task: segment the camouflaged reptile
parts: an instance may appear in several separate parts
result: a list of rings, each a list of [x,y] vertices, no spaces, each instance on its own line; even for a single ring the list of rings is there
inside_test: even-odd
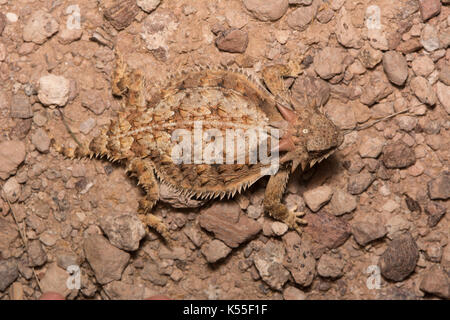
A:
[[[123,98],[123,109],[108,127],[103,128],[101,134],[88,143],[72,148],[63,146],[59,151],[71,158],[102,156],[125,164],[127,172],[136,176],[147,195],[140,202],[140,219],[161,234],[165,239],[169,239],[168,230],[160,219],[149,212],[160,198],[160,184],[187,199],[229,198],[242,191],[264,176],[264,167],[269,164],[250,163],[248,156],[243,163],[225,164],[190,163],[175,163],[171,157],[174,144],[171,138],[176,129],[192,130],[194,121],[203,121],[204,129],[214,128],[224,133],[226,129],[246,127],[277,128],[281,131],[278,149],[279,157],[279,170],[270,177],[265,191],[264,208],[272,217],[285,223],[291,228],[301,231],[299,225],[305,223],[301,217],[304,213],[291,211],[281,202],[290,174],[299,166],[302,171],[328,157],[343,142],[343,136],[336,126],[320,112],[317,107],[300,106],[285,87],[283,78],[296,72],[292,67],[281,65],[270,66],[261,71],[266,87],[253,77],[240,70],[200,68],[180,73],[169,78],[163,86],[150,83],[140,71],[132,70],[118,57],[112,81],[113,95]],[[290,109],[294,103],[296,112]]]

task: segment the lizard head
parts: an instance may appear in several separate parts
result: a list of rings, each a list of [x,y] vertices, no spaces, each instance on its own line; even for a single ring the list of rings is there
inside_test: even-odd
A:
[[[329,157],[343,142],[343,134],[329,119],[315,108],[298,112],[289,109],[279,104],[278,108],[283,117],[287,122],[287,128],[279,142],[279,152],[286,152],[282,155],[279,162],[292,162],[292,172],[300,165],[303,171],[307,166],[312,167],[317,163]]]

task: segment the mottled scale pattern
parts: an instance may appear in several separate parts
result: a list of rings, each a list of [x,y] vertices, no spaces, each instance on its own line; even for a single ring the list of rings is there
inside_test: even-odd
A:
[[[146,192],[146,197],[140,200],[141,220],[168,239],[170,234],[160,219],[149,212],[160,198],[160,185],[164,185],[163,189],[173,191],[175,196],[164,196],[171,199],[180,198],[180,205],[192,197],[204,199],[229,197],[253,184],[267,173],[264,169],[270,165],[250,159],[248,146],[252,135],[245,135],[249,129],[266,129],[267,137],[259,140],[254,149],[265,145],[268,150],[275,150],[280,153],[278,170],[269,177],[264,198],[264,208],[273,218],[285,222],[289,227],[300,231],[299,224],[303,224],[302,213],[290,211],[281,202],[290,173],[298,167],[304,170],[332,154],[342,142],[342,135],[333,123],[314,107],[295,105],[284,85],[283,77],[291,75],[292,68],[282,65],[268,66],[262,72],[265,86],[241,70],[213,69],[198,69],[176,74],[162,84],[151,82],[138,70],[131,70],[124,62],[119,55],[112,81],[112,93],[122,99],[123,109],[99,135],[86,145],[80,145],[76,148],[63,147],[59,150],[68,157],[81,157],[104,156],[114,161],[121,161],[131,175],[135,175]],[[226,151],[229,147],[218,136],[228,138],[227,134],[232,128],[239,136],[245,136],[245,146],[232,145],[233,164],[228,164],[227,152],[219,155],[219,163],[195,162],[197,140],[191,135],[177,135],[181,132],[195,133],[200,123],[205,143],[200,150],[207,153],[209,142],[221,143]],[[189,141],[194,149],[183,162],[175,161],[173,155],[178,149],[180,141]],[[279,147],[272,148],[270,136],[272,128],[279,128]]]
[[[133,157],[144,157],[148,156],[152,159],[158,178],[172,187],[197,196],[228,196],[241,189],[247,187],[260,178],[261,164],[248,164],[249,160],[247,155],[245,164],[228,165],[214,164],[210,165],[200,164],[190,164],[178,165],[171,162],[172,148],[171,138],[174,130],[185,129],[193,132],[195,122],[201,122],[203,130],[220,129],[224,138],[228,129],[236,130],[240,128],[244,131],[253,128],[271,128],[268,116],[260,106],[273,104],[273,100],[269,95],[260,97],[258,84],[248,81],[242,74],[222,71],[205,71],[183,74],[160,92],[156,99],[150,100],[150,104],[144,107],[128,108],[118,116],[117,121],[113,121],[107,133],[108,147],[115,159],[123,159]],[[249,179],[243,180],[244,175]],[[224,154],[223,164],[226,159]]]

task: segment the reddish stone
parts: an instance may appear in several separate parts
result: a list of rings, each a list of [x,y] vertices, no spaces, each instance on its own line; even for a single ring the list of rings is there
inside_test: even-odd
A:
[[[305,219],[308,223],[306,227],[304,227],[305,232],[312,236],[313,240],[330,249],[337,248],[343,244],[347,240],[351,233],[351,229],[349,224],[343,220],[327,213],[321,213],[316,214],[312,214],[306,215]]]
[[[439,14],[441,10],[441,4],[440,0],[419,0],[419,7],[421,15],[423,21],[425,21]]]
[[[114,1],[113,5],[105,9],[104,14],[105,18],[112,24],[114,28],[118,30],[122,30],[129,26],[133,21],[139,11],[139,8],[134,0],[125,0],[123,1]]]
[[[246,48],[247,48],[249,39],[248,38],[248,34],[244,31],[237,29],[231,29],[222,33],[216,40],[216,45],[219,50],[228,52],[233,53],[241,53],[245,52]]]
[[[418,51],[419,50],[422,48],[422,45],[418,39],[414,38],[413,38],[399,44],[396,48],[396,50],[404,54],[406,54]]]
[[[201,227],[213,233],[217,239],[221,240],[230,247],[234,248],[238,247],[241,243],[248,241],[261,231],[261,225],[254,220],[249,218],[241,213],[241,210],[238,204],[234,202],[219,202],[204,211],[199,218],[199,223]]]

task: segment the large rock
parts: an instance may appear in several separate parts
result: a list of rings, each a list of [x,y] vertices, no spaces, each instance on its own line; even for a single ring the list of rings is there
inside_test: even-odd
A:
[[[76,285],[76,282],[72,283],[70,283],[71,277],[71,274],[65,270],[60,268],[56,263],[52,263],[47,270],[44,277],[42,278],[40,282],[43,292],[53,292],[58,293],[65,297],[66,297],[70,294],[71,290],[68,286],[69,283],[72,285]],[[81,277],[81,273],[77,274]],[[72,276],[76,276],[74,273]]]
[[[426,104],[430,106],[435,105],[437,101],[437,96],[428,80],[423,77],[419,76],[412,79],[410,84],[412,89],[414,93],[420,101],[421,102]]]
[[[422,45],[427,51],[432,52],[440,48],[440,43],[438,31],[436,27],[436,26],[429,24],[425,24],[424,28],[422,30],[421,37],[420,41]]]
[[[244,0],[243,2],[245,7],[249,11],[258,19],[262,21],[275,21],[281,18],[286,12],[289,6],[289,0],[274,0],[270,1],[262,0]]]
[[[387,230],[385,226],[379,221],[374,222],[370,221],[356,221],[352,226],[352,233],[356,242],[362,246],[364,246],[373,241],[379,239],[383,237],[387,234]]]
[[[49,151],[51,142],[50,138],[44,129],[40,128],[39,127],[33,135],[32,134],[31,140],[33,144],[39,152],[43,153],[47,153]]]
[[[367,45],[361,49],[358,54],[358,58],[364,66],[364,67],[368,69],[372,69],[382,61],[383,55],[381,51],[379,50],[374,49],[369,45]]]
[[[429,270],[425,271],[420,283],[420,289],[425,292],[446,299],[450,299],[450,284],[448,275],[444,271],[442,267],[438,265],[433,265]]]
[[[241,210],[238,204],[234,202],[226,202],[222,201],[214,204],[209,208],[203,211],[199,218],[199,223],[201,227],[215,234],[215,237],[221,240],[231,248],[236,248],[242,243],[248,241],[261,231],[261,226],[259,223],[243,214],[241,214]]]
[[[333,195],[329,204],[331,211],[335,216],[339,216],[344,214],[349,213],[356,209],[357,205],[357,203],[356,198],[345,191],[340,189],[338,189],[334,191]]]
[[[397,120],[397,124],[399,125],[400,129],[405,130],[403,131],[409,132],[413,130],[416,126],[418,121],[417,117],[404,115],[402,116],[398,116],[396,120]]]
[[[324,205],[330,200],[333,194],[333,190],[328,186],[319,186],[319,187],[306,191],[303,195],[305,201],[308,207],[314,212],[316,212]]]
[[[287,19],[288,24],[292,29],[300,31],[304,31],[313,20],[315,16],[317,11],[317,7],[315,5],[311,5],[311,6],[304,7],[300,7],[296,9],[290,13]]]
[[[126,266],[130,258],[129,254],[113,246],[101,235],[92,235],[84,240],[84,251],[87,259],[95,274],[97,281],[101,284],[105,284],[115,280],[120,280],[124,269]]]
[[[360,99],[363,104],[370,106],[383,99],[392,93],[393,89],[385,79],[385,78],[381,72],[375,71],[370,77],[368,82],[364,88],[363,94],[362,94]]]
[[[401,86],[405,83],[408,75],[408,68],[407,63],[405,57],[401,53],[394,51],[389,51],[383,54],[383,67],[386,74],[389,80],[396,85]]]
[[[372,138],[365,136],[362,141],[359,149],[359,153],[362,158],[377,158],[381,153],[385,142],[382,138],[377,137]]]
[[[332,78],[337,75],[341,74],[344,70],[344,66],[343,62],[346,56],[345,51],[339,48],[331,47],[326,47],[317,54],[314,59],[314,68],[317,74],[324,80],[328,80]]]
[[[433,227],[435,227],[439,222],[445,214],[447,209],[443,206],[436,202],[431,202],[425,207],[425,211],[428,216],[427,223],[428,221],[428,226]]]
[[[56,262],[59,267],[65,270],[71,266],[74,265],[81,265],[82,261],[82,258],[70,250],[68,249],[59,249],[56,253]]]
[[[0,217],[0,256],[2,256],[2,252],[8,249],[13,242],[19,237],[19,233],[15,224],[6,220],[5,218]]]
[[[297,288],[292,286],[287,286],[283,292],[283,298],[286,300],[306,300],[306,296],[304,292]]]
[[[383,148],[383,155],[382,159],[384,164],[386,168],[404,168],[408,167],[412,165],[416,162],[416,158],[414,150],[407,145],[401,141],[396,142],[387,144]]]
[[[216,40],[216,45],[219,50],[228,52],[233,53],[244,53],[248,45],[248,36],[247,32],[237,29],[231,29],[222,33]]]
[[[11,117],[15,118],[26,119],[33,117],[33,113],[29,99],[26,95],[22,94],[18,94],[13,96],[11,104],[11,114],[10,112]]]
[[[147,297],[144,296],[146,289],[144,286],[126,283],[122,281],[114,281],[107,284],[104,288],[108,295],[112,300],[142,300]]]
[[[105,18],[109,21],[114,28],[118,30],[122,30],[129,26],[133,21],[136,16],[139,12],[139,8],[137,4],[136,5],[136,0],[122,0],[118,1],[117,0],[113,1],[108,1],[109,6],[104,9],[104,14]]]
[[[441,10],[441,4],[440,0],[419,0],[419,7],[422,19],[422,21],[425,21],[439,14]]]
[[[19,198],[21,194],[21,187],[16,178],[17,177],[10,177],[3,186],[3,194],[6,200],[7,200],[11,203],[15,203]]]
[[[377,28],[373,29],[369,29],[367,32],[367,36],[370,42],[370,45],[375,49],[382,50],[384,51],[389,49],[389,44],[385,33],[383,29],[384,28]]]
[[[393,281],[402,281],[413,272],[419,258],[419,251],[415,242],[409,233],[397,236],[389,243],[388,247],[381,257],[379,263],[381,270],[381,274],[386,278]]]
[[[133,214],[110,214],[101,219],[100,226],[107,236],[112,245],[127,251],[134,251],[138,249],[140,241],[146,234],[144,226],[137,216]]]
[[[271,224],[271,229],[274,234],[278,236],[282,236],[283,235],[287,232],[289,227],[288,226],[287,224],[277,221],[276,221]]]
[[[32,267],[38,267],[44,265],[47,261],[47,254],[44,249],[40,241],[38,240],[34,240],[30,242],[29,242],[27,250],[29,261],[29,265]]]
[[[220,260],[225,258],[232,250],[232,249],[225,245],[222,241],[215,239],[209,243],[204,244],[201,249],[202,254],[205,256],[206,260],[210,263],[215,263]]]
[[[355,128],[356,124],[356,120],[355,113],[353,108],[347,104],[337,103],[333,100],[326,104],[325,108],[325,114],[335,125],[341,129],[351,129]]]
[[[450,172],[444,172],[441,174],[436,178],[432,180],[428,183],[428,192],[431,199],[436,200],[446,200],[450,198]]]
[[[137,5],[144,11],[148,13],[149,13],[155,10],[159,5],[161,1],[162,0],[137,0]]]
[[[448,86],[450,86],[450,64],[448,63],[441,63],[439,66],[439,80],[443,83]]]
[[[337,21],[335,32],[338,42],[345,47],[350,48],[359,48],[363,45],[358,31],[354,28],[351,17],[348,13],[344,6],[340,11]]]
[[[66,28],[62,28],[58,34],[58,40],[61,44],[66,45],[67,45],[75,41],[80,40],[83,34],[83,29],[79,28],[70,28],[64,27]]]
[[[17,263],[12,259],[8,259],[10,260],[0,260],[0,292],[4,291],[18,278],[19,274]]]
[[[9,176],[15,174],[18,166],[24,161],[26,154],[26,149],[25,144],[21,141],[17,141],[11,140],[13,141],[5,141],[0,143],[0,179],[6,180]]]
[[[289,232],[283,236],[283,240],[287,253],[284,260],[284,265],[290,272],[295,282],[296,283],[304,287],[309,286],[313,281],[315,274],[316,261],[311,251],[311,244],[305,239],[302,240],[297,232]]]
[[[70,86],[70,81],[62,76],[51,75],[44,76],[39,79],[39,84],[38,97],[42,104],[46,105],[46,106],[50,105],[65,106],[69,98]]]
[[[350,235],[350,227],[348,223],[341,219],[326,213],[320,212],[316,214],[309,214],[304,217],[308,224],[304,228],[305,232],[311,235],[314,241],[328,248],[333,249],[338,247],[342,245],[347,240]]]
[[[335,254],[325,254],[320,257],[317,267],[317,271],[320,276],[328,278],[337,278],[343,275],[343,270],[345,266],[345,262],[342,258]]]
[[[422,55],[424,56],[418,56],[413,60],[412,64],[412,68],[415,74],[418,76],[428,77],[433,71],[434,69],[434,63],[432,59],[428,56],[426,55]]]
[[[154,263],[149,261],[147,261],[144,266],[140,274],[143,279],[151,282],[156,285],[160,286],[164,286],[167,284],[168,280],[168,276],[164,275],[165,274],[160,273],[158,266]]]
[[[396,51],[400,52],[404,54],[412,53],[417,51],[421,49],[422,47],[421,41],[416,38],[412,38],[408,40],[401,43],[397,46]]]
[[[258,271],[263,281],[267,283],[271,288],[276,290],[281,291],[284,285],[289,279],[289,271],[283,266],[283,262],[285,254],[285,250],[283,245],[280,242],[270,241],[262,248],[256,253],[253,260],[256,268]]]
[[[447,114],[450,114],[450,86],[444,84],[440,82],[438,82],[436,86],[436,91],[439,101],[443,107]]]
[[[57,22],[52,15],[42,10],[38,10],[33,12],[31,16],[25,24],[23,31],[23,37],[24,41],[29,42],[33,42],[37,44],[43,44],[45,41],[59,30],[59,26]]]
[[[347,189],[350,194],[353,195],[357,195],[363,193],[372,183],[375,179],[370,173],[366,172],[363,172],[350,176],[348,180],[348,185]]]

